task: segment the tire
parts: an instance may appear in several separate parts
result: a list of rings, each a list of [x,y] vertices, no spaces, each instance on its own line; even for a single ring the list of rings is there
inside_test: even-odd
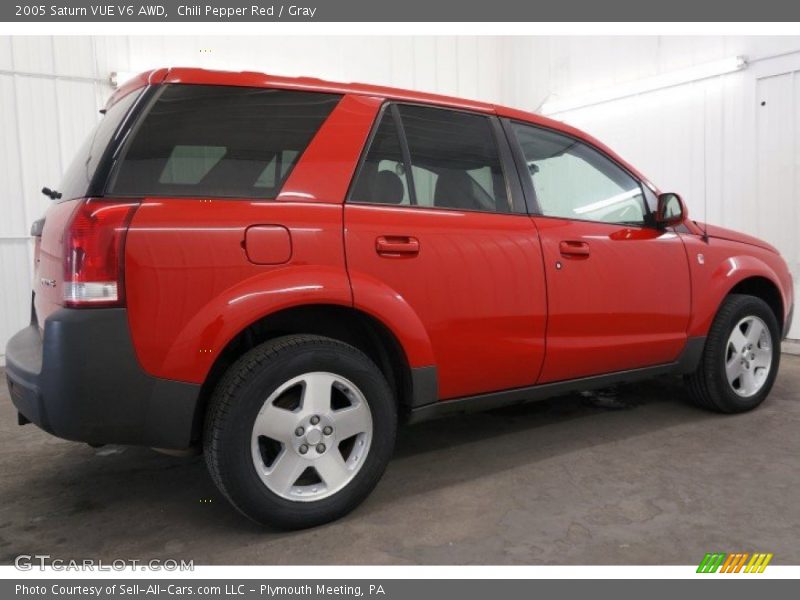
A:
[[[780,338],[778,321],[771,309],[763,300],[750,295],[731,294],[724,301],[711,326],[700,362],[695,372],[685,377],[690,398],[698,407],[722,413],[738,413],[752,410],[764,401],[773,386],[780,364]],[[764,332],[759,335],[759,328]]]
[[[381,477],[393,451],[397,424],[397,410],[391,389],[381,372],[369,358],[352,346],[329,338],[307,335],[292,335],[271,340],[250,350],[231,366],[216,388],[209,403],[204,432],[204,453],[211,477],[221,492],[237,510],[257,523],[283,529],[297,529],[315,526],[340,518],[354,509],[367,497]]]

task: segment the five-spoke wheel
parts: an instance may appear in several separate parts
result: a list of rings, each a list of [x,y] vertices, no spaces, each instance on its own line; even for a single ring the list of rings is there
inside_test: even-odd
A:
[[[204,434],[204,452],[211,475],[220,490],[238,510],[255,521],[284,528],[301,528],[320,524],[341,517],[362,502],[381,477],[393,449],[397,419],[395,400],[385,377],[375,364],[358,349],[336,340],[311,335],[294,335],[271,340],[249,351],[231,366],[216,388],[209,405]]]
[[[282,385],[267,398],[254,423],[251,442],[253,462],[259,477],[270,490],[283,498],[302,501],[314,501],[336,493],[350,482],[360,469],[369,450],[372,438],[372,418],[369,406],[362,392],[350,381],[336,374],[324,372],[309,372],[293,378]]]
[[[686,377],[691,399],[699,406],[720,412],[733,413],[746,411],[756,407],[766,398],[774,382],[780,361],[779,340],[779,325],[773,309],[761,299],[749,295],[731,294],[723,302],[712,324],[705,343],[703,354],[697,369]]]
[[[758,316],[747,316],[739,321],[734,327],[729,337],[726,350],[726,363],[725,367],[727,380],[734,392],[743,397],[750,397],[757,393],[764,385],[769,374],[772,361],[772,340],[768,327]]]

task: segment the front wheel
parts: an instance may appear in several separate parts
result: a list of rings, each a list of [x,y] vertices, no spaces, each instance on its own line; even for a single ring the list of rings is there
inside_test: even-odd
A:
[[[687,376],[686,380],[691,399],[701,407],[719,412],[732,413],[748,411],[761,404],[769,393],[776,377],[780,360],[780,339],[778,322],[772,310],[762,299],[748,295],[732,294],[726,298],[716,316],[709,332],[701,361],[695,372]]]
[[[339,518],[356,507],[376,485],[392,453],[397,419],[392,393],[382,373],[366,356],[354,347],[332,339],[315,336],[296,335],[276,339],[254,348],[233,364],[213,394],[206,421],[205,452],[209,470],[219,489],[240,512],[260,523],[290,529],[314,526]]]

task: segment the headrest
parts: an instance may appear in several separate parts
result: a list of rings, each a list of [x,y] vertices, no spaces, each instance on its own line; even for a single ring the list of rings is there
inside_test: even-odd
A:
[[[400,204],[404,196],[404,187],[401,178],[394,172],[387,170],[382,170],[377,173],[374,182],[374,201],[386,204]]]

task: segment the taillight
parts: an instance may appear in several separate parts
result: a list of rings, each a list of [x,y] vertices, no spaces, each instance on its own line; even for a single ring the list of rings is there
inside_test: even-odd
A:
[[[124,302],[124,245],[128,227],[139,202],[101,199],[88,199],[80,202],[73,214],[64,235],[64,305],[68,307],[106,306],[121,306]]]

